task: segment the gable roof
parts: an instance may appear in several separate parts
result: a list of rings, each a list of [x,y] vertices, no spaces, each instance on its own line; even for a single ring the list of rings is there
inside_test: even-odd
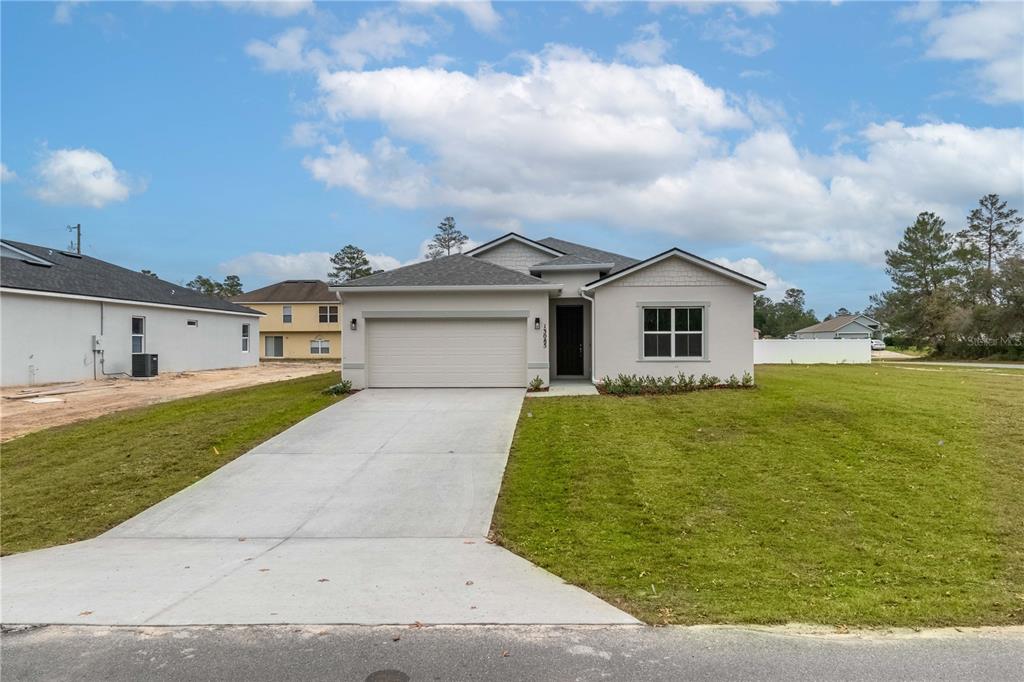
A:
[[[596,263],[612,263],[613,267],[607,272],[610,275],[639,262],[637,259],[622,255],[551,237],[539,240],[540,244],[556,249],[564,253],[588,259]]]
[[[262,313],[216,297],[206,295],[183,286],[162,280],[91,257],[30,244],[3,239],[4,245],[28,254],[29,258],[19,258],[13,250],[4,249],[2,266],[0,270],[0,286],[5,288],[89,297],[205,309],[258,316]]]
[[[564,255],[565,252],[537,241],[532,240],[517,233],[510,232],[506,234],[466,251],[464,255],[478,255],[494,248],[509,241],[516,241],[527,245],[549,254],[553,257]]]
[[[853,314],[849,315],[840,315],[796,331],[793,333],[830,332],[836,332],[861,318],[865,319],[877,326],[879,322],[865,315],[859,314]]]
[[[712,271],[734,280],[752,287],[756,290],[764,290],[766,287],[765,283],[738,272],[677,248],[673,248],[654,256],[625,267],[606,277],[588,283],[582,288],[589,290],[616,280],[623,276],[634,273],[671,257],[677,257],[698,266]]]
[[[484,260],[463,254],[453,254],[387,271],[332,286],[331,290],[354,290],[391,287],[467,287],[530,287],[546,289],[559,288],[544,280]]]
[[[262,303],[277,303],[328,302],[337,303],[337,298],[330,290],[326,282],[319,280],[286,280],[235,296],[231,300],[235,302]]]

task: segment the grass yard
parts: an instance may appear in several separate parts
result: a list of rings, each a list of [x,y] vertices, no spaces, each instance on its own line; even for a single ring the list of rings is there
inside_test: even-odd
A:
[[[759,366],[756,389],[626,398],[603,396],[528,400],[521,416],[494,521],[496,541],[534,562],[651,623],[813,623],[866,626],[1024,624],[1024,372],[872,366]]]
[[[123,412],[30,434],[3,444],[0,454],[0,531],[3,555],[92,538],[205,476],[265,440],[340,399],[321,392],[338,380],[335,372],[184,399]]]

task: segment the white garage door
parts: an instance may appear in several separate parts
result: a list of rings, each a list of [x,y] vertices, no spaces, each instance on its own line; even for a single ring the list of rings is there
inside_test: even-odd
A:
[[[501,319],[367,319],[367,338],[368,382],[370,387],[520,387],[525,385],[526,369],[526,320],[521,318]]]

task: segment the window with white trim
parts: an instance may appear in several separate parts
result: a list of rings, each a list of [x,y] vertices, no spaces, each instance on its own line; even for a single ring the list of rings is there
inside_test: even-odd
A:
[[[292,305],[284,305],[282,308],[282,319],[283,323],[292,323]]]
[[[327,339],[314,339],[310,341],[310,354],[330,354],[330,341]]]
[[[140,354],[145,352],[145,317],[137,316],[131,317],[131,350],[132,354]]]
[[[324,305],[319,307],[319,323],[338,323],[338,305]]]
[[[244,322],[241,326],[241,330],[242,352],[249,352],[250,336],[250,324]]]
[[[687,307],[643,307],[643,358],[704,358],[704,306],[689,306]]]

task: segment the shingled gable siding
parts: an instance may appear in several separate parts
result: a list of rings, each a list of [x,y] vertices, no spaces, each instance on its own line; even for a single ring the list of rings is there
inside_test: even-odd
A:
[[[478,255],[479,259],[528,274],[531,266],[554,257],[549,253],[515,240],[510,240]]]
[[[721,286],[734,284],[733,280],[706,269],[684,261],[678,258],[669,258],[663,261],[651,265],[608,285],[628,287],[663,286]]]

